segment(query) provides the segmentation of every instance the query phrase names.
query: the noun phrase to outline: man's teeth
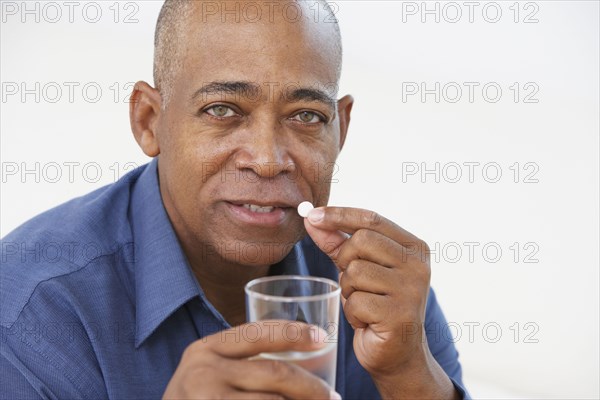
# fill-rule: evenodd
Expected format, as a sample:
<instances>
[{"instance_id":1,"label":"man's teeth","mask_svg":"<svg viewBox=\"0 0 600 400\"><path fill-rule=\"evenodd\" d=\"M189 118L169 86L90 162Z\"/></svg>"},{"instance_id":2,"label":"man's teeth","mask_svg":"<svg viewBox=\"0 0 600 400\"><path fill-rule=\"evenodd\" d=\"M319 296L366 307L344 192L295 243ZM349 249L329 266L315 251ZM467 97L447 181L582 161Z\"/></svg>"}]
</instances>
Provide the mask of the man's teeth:
<instances>
[{"instance_id":1,"label":"man's teeth","mask_svg":"<svg viewBox=\"0 0 600 400\"><path fill-rule=\"evenodd\" d=\"M243 204L243 207L250 209L252 212L263 213L268 213L272 211L275 207L271 206L267 206L263 207L257 205L251 204Z\"/></svg>"}]
</instances>

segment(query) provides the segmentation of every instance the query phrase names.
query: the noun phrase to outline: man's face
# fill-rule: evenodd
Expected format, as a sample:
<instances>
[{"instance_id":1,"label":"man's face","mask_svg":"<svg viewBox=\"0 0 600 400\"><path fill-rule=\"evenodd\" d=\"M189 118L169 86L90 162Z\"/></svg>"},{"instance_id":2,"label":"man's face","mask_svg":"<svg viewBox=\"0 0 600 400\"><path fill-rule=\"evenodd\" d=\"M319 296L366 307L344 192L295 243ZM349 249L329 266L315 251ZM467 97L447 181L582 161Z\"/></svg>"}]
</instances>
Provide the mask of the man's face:
<instances>
[{"instance_id":1,"label":"man's face","mask_svg":"<svg viewBox=\"0 0 600 400\"><path fill-rule=\"evenodd\" d=\"M297 205L306 199L316 205L327 205L334 164L343 141L335 102L336 66L330 38L333 32L332 26L318 25L311 21L289 22L275 14L272 22L266 13L261 21L235 23L230 16L224 24L218 14L204 23L197 9L186 35L183 68L176 76L170 102L158 119L157 138L160 147L159 170L162 198L185 250L210 259L216 257L244 265L268 265L279 261L305 233L302 220L296 212Z\"/></svg>"}]
</instances>

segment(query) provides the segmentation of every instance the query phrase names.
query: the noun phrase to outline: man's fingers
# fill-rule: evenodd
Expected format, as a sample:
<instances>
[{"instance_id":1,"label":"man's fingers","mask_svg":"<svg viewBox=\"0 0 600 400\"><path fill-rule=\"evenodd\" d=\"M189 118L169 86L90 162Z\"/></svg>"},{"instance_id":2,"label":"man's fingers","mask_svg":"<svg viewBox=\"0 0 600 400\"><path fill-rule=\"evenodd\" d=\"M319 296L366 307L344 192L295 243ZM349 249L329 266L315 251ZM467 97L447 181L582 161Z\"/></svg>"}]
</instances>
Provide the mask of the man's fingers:
<instances>
[{"instance_id":1,"label":"man's fingers","mask_svg":"<svg viewBox=\"0 0 600 400\"><path fill-rule=\"evenodd\" d=\"M340 231L350 234L353 234L360 229L368 229L379 233L403 245L416 244L420 246L423 242L414 235L399 226L391 221L372 211L357 208L339 207L320 207L312 210L306 219L311 225L322 230L331 232Z\"/></svg>"},{"instance_id":2,"label":"man's fingers","mask_svg":"<svg viewBox=\"0 0 600 400\"><path fill-rule=\"evenodd\" d=\"M348 267L340 275L341 294L345 300L355 291L362 291L377 294L387 294L395 288L397 277L389 268L385 268L375 263L365 260L355 259L349 263Z\"/></svg>"},{"instance_id":3,"label":"man's fingers","mask_svg":"<svg viewBox=\"0 0 600 400\"><path fill-rule=\"evenodd\" d=\"M304 224L307 232L321 251L327 254L335 263L341 246L349 237L349 235L339 230L325 230L315 226L308 221L308 218L304 218Z\"/></svg>"},{"instance_id":4,"label":"man's fingers","mask_svg":"<svg viewBox=\"0 0 600 400\"><path fill-rule=\"evenodd\" d=\"M401 263L406 262L410 253L401 245L389 238L377 232L366 229L361 229L356 232L338 252L336 260L336 264L343 270L347 267L352 260L359 259L363 259L371 261L385 267L391 268L395 268Z\"/></svg>"},{"instance_id":5,"label":"man's fingers","mask_svg":"<svg viewBox=\"0 0 600 400\"><path fill-rule=\"evenodd\" d=\"M323 347L326 333L318 327L295 321L277 320L267 320L256 322L248 323L223 331L218 334L211 335L205 344L201 339L191 346L210 346L214 352L223 357L232 358L246 358L254 356L262 352L305 351L313 351Z\"/></svg>"},{"instance_id":6,"label":"man's fingers","mask_svg":"<svg viewBox=\"0 0 600 400\"><path fill-rule=\"evenodd\" d=\"M251 360L231 360L227 368L229 372L229 384L240 390L252 392L269 392L281 394L287 399L329 399L332 388L327 383L300 366L284 361L260 359Z\"/></svg>"},{"instance_id":7,"label":"man's fingers","mask_svg":"<svg viewBox=\"0 0 600 400\"><path fill-rule=\"evenodd\" d=\"M389 296L381 295L359 291L354 291L346 300L344 304L344 312L347 319L354 329L365 328L369 325L379 323L389 317L388 313L390 309L389 304Z\"/></svg>"},{"instance_id":8,"label":"man's fingers","mask_svg":"<svg viewBox=\"0 0 600 400\"><path fill-rule=\"evenodd\" d=\"M285 400L285 398L282 394L263 392L248 392L239 390L239 391L228 392L221 397L226 398L229 400Z\"/></svg>"},{"instance_id":9,"label":"man's fingers","mask_svg":"<svg viewBox=\"0 0 600 400\"><path fill-rule=\"evenodd\" d=\"M394 223L371 211L353 208L335 207L321 207L310 212L304 223L307 232L320 249L331 258L342 271L352 259L358 258L366 259L387 267L394 267L407 261L412 256L416 257L422 262L427 264L429 257L429 249L426 243Z\"/></svg>"},{"instance_id":10,"label":"man's fingers","mask_svg":"<svg viewBox=\"0 0 600 400\"><path fill-rule=\"evenodd\" d=\"M327 345L327 333L321 329L301 322L281 320L266 320L246 324L211 335L188 346L165 392L165 398L198 398L271 399L339 398L323 380L303 369L314 371L329 367L325 358L329 355L335 364L335 352L329 352L336 344ZM267 359L263 353L285 353L317 351L321 357L291 362L271 359Z\"/></svg>"}]
</instances>

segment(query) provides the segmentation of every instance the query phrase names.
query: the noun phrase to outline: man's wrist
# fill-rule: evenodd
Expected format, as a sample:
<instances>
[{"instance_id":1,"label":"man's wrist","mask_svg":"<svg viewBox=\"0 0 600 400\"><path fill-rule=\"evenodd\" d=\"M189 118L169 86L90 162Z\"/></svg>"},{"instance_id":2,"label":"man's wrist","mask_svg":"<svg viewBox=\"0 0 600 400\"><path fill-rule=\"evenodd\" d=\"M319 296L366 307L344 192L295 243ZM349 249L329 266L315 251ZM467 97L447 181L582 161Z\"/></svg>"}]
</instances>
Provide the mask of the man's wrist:
<instances>
[{"instance_id":1,"label":"man's wrist","mask_svg":"<svg viewBox=\"0 0 600 400\"><path fill-rule=\"evenodd\" d=\"M427 344L425 341L423 352L414 356L396 371L392 373L372 374L373 379L383 399L449 399L458 400L462 398L461 394L457 391L453 383L438 363L430 352Z\"/></svg>"}]
</instances>

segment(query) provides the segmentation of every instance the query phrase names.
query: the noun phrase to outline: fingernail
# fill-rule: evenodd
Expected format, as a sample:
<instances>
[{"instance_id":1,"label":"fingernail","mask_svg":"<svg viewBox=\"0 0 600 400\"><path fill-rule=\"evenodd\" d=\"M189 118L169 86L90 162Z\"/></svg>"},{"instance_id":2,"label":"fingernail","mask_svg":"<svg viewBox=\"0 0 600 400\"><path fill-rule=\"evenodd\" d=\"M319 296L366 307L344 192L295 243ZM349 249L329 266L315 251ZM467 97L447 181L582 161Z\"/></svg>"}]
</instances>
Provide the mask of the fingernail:
<instances>
[{"instance_id":1,"label":"fingernail","mask_svg":"<svg viewBox=\"0 0 600 400\"><path fill-rule=\"evenodd\" d=\"M330 392L330 400L342 400L342 399L341 395L334 390L332 389Z\"/></svg>"},{"instance_id":2,"label":"fingernail","mask_svg":"<svg viewBox=\"0 0 600 400\"><path fill-rule=\"evenodd\" d=\"M317 223L323 220L324 216L324 210L323 210L319 208L314 208L316 209L311 210L308 215L308 218L311 223Z\"/></svg>"}]
</instances>

